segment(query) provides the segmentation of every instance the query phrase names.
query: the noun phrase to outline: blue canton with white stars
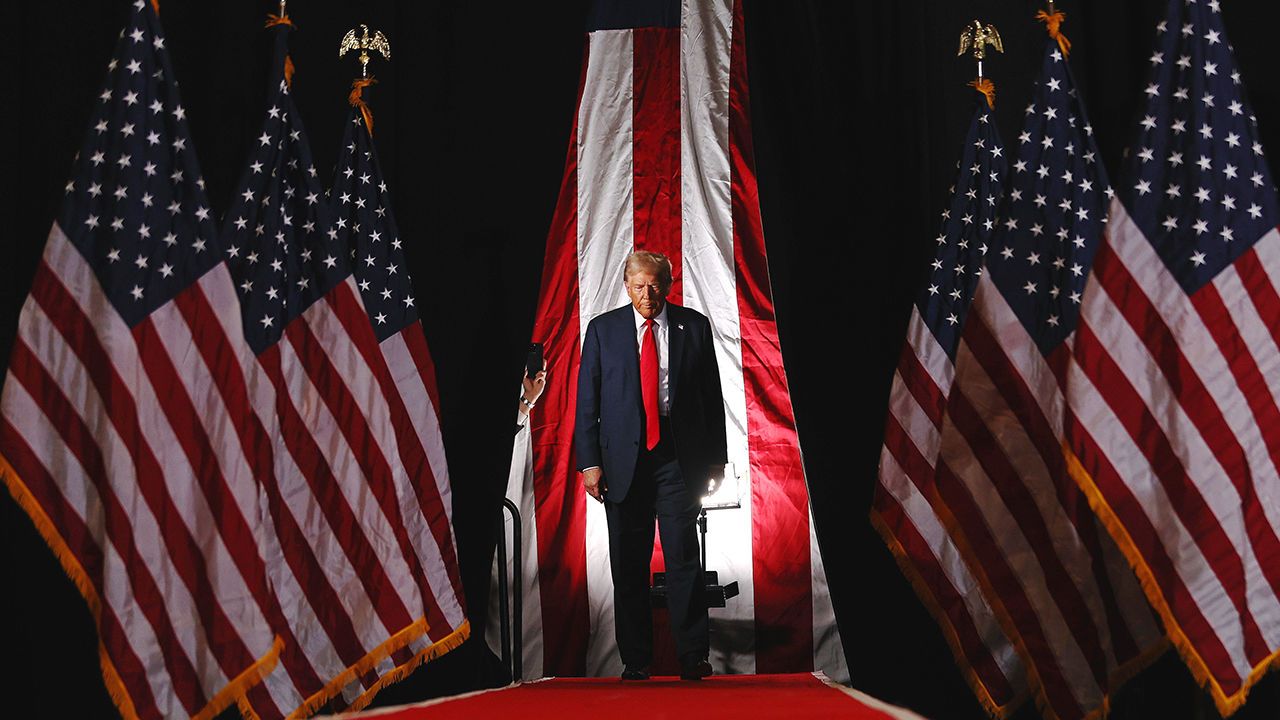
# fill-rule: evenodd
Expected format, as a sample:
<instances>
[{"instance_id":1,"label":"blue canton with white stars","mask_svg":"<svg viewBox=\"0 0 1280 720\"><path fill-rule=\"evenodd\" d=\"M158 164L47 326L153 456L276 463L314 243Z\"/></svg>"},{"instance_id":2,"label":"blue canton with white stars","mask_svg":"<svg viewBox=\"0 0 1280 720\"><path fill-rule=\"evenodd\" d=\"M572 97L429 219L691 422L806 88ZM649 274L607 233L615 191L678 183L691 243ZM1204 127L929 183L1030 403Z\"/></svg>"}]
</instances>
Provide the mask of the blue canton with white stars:
<instances>
[{"instance_id":1,"label":"blue canton with white stars","mask_svg":"<svg viewBox=\"0 0 1280 720\"><path fill-rule=\"evenodd\" d=\"M246 339L258 354L277 341L289 323L349 275L349 255L335 227L315 171L302 122L284 76L288 26L279 24L271 30L275 35L274 72L263 131L253 143L252 158L223 226L224 251L238 290Z\"/></svg>"},{"instance_id":2,"label":"blue canton with white stars","mask_svg":"<svg viewBox=\"0 0 1280 720\"><path fill-rule=\"evenodd\" d=\"M1067 62L1055 41L1049 40L1046 48L1042 72L1025 113L1023 132L1019 135L1017 159L1013 165L995 249L987 258L989 276L1040 349L1046 355L1055 348L1076 328L1085 282L1105 226L1111 193L1093 138L1093 134Z\"/></svg>"},{"instance_id":3,"label":"blue canton with white stars","mask_svg":"<svg viewBox=\"0 0 1280 720\"><path fill-rule=\"evenodd\" d=\"M1194 292L1247 250L1280 220L1275 192L1257 135L1254 118L1246 103L1217 0L1171 0L1167 19L1158 25L1156 49L1149 59L1152 74L1145 90L1147 101L1136 144L1129 149L1125 178L1116 189L1126 208L1186 292Z\"/></svg>"},{"instance_id":4,"label":"blue canton with white stars","mask_svg":"<svg viewBox=\"0 0 1280 720\"><path fill-rule=\"evenodd\" d=\"M121 35L108 67L107 80L92 113L89 133L76 159L73 179L68 182L59 225L89 263L114 307L131 328L170 300L220 261L214 225L158 17L149 2L137 0L132 7L129 25Z\"/></svg>"},{"instance_id":5,"label":"blue canton with white stars","mask_svg":"<svg viewBox=\"0 0 1280 720\"><path fill-rule=\"evenodd\" d=\"M964 320L981 274L984 257L990 248L1001 197L1001 189L1006 169L1004 151L991 111L984 100L979 100L967 134L949 207L942 215L943 220L928 281L917 299L916 306L925 323L949 357L954 361Z\"/></svg>"},{"instance_id":6,"label":"blue canton with white stars","mask_svg":"<svg viewBox=\"0 0 1280 720\"><path fill-rule=\"evenodd\" d=\"M373 143L360 112L353 108L346 126L342 151L331 193L331 201L340 238L351 248L352 268L373 328L380 342L399 332L418 319L413 288L390 204L390 196L383 178Z\"/></svg>"}]
</instances>

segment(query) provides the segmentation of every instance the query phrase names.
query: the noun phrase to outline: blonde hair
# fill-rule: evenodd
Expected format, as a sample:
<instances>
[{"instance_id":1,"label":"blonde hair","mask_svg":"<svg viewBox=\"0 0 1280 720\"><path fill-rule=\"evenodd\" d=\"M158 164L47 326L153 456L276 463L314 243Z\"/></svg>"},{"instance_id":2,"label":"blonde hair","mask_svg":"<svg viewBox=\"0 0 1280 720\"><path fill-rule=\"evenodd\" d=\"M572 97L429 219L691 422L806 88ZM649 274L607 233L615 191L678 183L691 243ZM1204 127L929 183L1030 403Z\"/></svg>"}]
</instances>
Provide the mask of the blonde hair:
<instances>
[{"instance_id":1,"label":"blonde hair","mask_svg":"<svg viewBox=\"0 0 1280 720\"><path fill-rule=\"evenodd\" d=\"M664 254L651 251L634 251L627 256L624 263L624 284L635 272L646 270L655 275L661 285L665 288L670 288L673 282L673 274L671 261Z\"/></svg>"}]
</instances>

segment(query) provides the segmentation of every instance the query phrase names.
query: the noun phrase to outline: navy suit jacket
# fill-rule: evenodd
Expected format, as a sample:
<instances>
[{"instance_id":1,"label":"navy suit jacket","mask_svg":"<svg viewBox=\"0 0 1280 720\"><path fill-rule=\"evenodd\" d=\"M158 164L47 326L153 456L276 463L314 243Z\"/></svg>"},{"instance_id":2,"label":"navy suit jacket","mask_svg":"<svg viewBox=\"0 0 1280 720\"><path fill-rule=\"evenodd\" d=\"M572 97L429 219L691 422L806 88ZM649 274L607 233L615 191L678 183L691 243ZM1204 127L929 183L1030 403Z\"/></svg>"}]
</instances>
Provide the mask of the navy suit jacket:
<instances>
[{"instance_id":1,"label":"navy suit jacket","mask_svg":"<svg viewBox=\"0 0 1280 720\"><path fill-rule=\"evenodd\" d=\"M576 420L574 437L578 469L601 466L609 500L621 503L631 486L645 427L634 314L631 304L597 316L587 327L579 371ZM724 408L710 322L705 316L693 310L667 302L670 426L676 454L685 482L699 498L706 491L710 468L727 463Z\"/></svg>"}]
</instances>

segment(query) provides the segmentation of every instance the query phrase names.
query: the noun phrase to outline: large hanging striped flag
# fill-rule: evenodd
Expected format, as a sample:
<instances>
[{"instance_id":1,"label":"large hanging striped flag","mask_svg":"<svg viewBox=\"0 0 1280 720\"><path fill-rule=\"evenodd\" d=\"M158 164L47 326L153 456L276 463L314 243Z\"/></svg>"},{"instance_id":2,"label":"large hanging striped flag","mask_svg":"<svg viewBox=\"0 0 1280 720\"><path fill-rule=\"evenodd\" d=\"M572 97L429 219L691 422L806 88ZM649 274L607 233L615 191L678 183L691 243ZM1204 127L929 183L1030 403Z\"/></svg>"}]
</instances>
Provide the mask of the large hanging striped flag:
<instances>
[{"instance_id":1,"label":"large hanging striped flag","mask_svg":"<svg viewBox=\"0 0 1280 720\"><path fill-rule=\"evenodd\" d=\"M615 642L606 524L602 506L587 502L572 456L576 375L582 334L591 318L627 303L622 284L623 258L634 249L661 251L673 260L675 279L671 299L708 315L715 331L717 357L725 400L730 459L742 477L741 508L710 512L707 558L722 582L737 581L742 593L711 613L711 660L718 672L761 673L822 669L835 678L848 676L811 517L808 494L776 330L754 173L741 4L732 0L661 1L596 4L590 12L578 108L561 193L548 240L534 339L545 342L551 381L532 418L530 435L517 443L507 495L522 509L525 533L524 667L527 676L616 674L622 669Z\"/></svg>"},{"instance_id":2,"label":"large hanging striped flag","mask_svg":"<svg viewBox=\"0 0 1280 720\"><path fill-rule=\"evenodd\" d=\"M1110 691L1166 648L1163 636L1125 559L1094 517L1085 498L1066 473L1062 450L1063 386L1086 277L1104 230L1110 192L1085 111L1061 46L1047 38L1040 75L1028 105L1004 204L955 356L955 375L942 428L938 484L964 541L961 548L1027 667L1033 691L1046 716L1072 720L1104 712Z\"/></svg>"},{"instance_id":3,"label":"large hanging striped flag","mask_svg":"<svg viewBox=\"0 0 1280 720\"><path fill-rule=\"evenodd\" d=\"M398 665L389 657L378 667L378 687L361 686L350 703L353 710L366 705L380 686L400 678L423 662L431 660L458 646L469 634L452 524L451 488L439 421L439 404L434 367L419 318L407 262L372 138L372 116L361 95L373 79L357 81L330 197L339 239L352 250L352 270L386 366L371 359L368 366L375 372L377 387L390 409L407 484L397 488L410 538L430 585L424 592L428 633L411 643L412 661Z\"/></svg>"},{"instance_id":4,"label":"large hanging striped flag","mask_svg":"<svg viewBox=\"0 0 1280 720\"><path fill-rule=\"evenodd\" d=\"M285 639L279 667L249 693L241 709L263 718L307 714L335 697L338 703L359 701L362 691L380 688L379 664L390 655L395 665L413 662L409 644L429 630L424 599L432 589L410 530L425 525L401 463L400 437L378 380L389 375L351 270L350 255L316 177L302 123L290 91L287 55L288 18L272 21L275 47L267 113L233 205L224 220L223 245L239 295L244 333L250 350L229 360L257 370L237 415L253 417L239 428L262 453L256 460L275 471L262 482L265 553L269 576L284 615L278 631Z\"/></svg>"},{"instance_id":5,"label":"large hanging striped flag","mask_svg":"<svg viewBox=\"0 0 1280 720\"><path fill-rule=\"evenodd\" d=\"M983 259L991 247L1006 168L1004 149L987 100L979 100L968 130L948 208L942 212L942 225L927 282L916 298L893 383L871 518L921 599L937 621L961 669L980 702L996 717L1009 717L1027 696L1026 668L968 563L952 513L966 499L962 485L945 475L945 467L939 465L939 451L948 396L952 391L959 338L982 270Z\"/></svg>"},{"instance_id":6,"label":"large hanging striped flag","mask_svg":"<svg viewBox=\"0 0 1280 720\"><path fill-rule=\"evenodd\" d=\"M1280 208L1215 1L1171 0L1153 51L1145 112L1110 210L1107 237L1098 252L1085 290L1067 387L1071 473L1139 575L1150 600L1195 677L1208 686L1220 712L1226 715L1241 705L1250 686L1280 658L1280 348L1280 232Z\"/></svg>"},{"instance_id":7,"label":"large hanging striped flag","mask_svg":"<svg viewBox=\"0 0 1280 720\"><path fill-rule=\"evenodd\" d=\"M275 664L274 609L259 545L258 448L229 431L228 416L236 412L250 373L233 359L247 353L230 276L222 258L163 34L151 3L137 0L116 48L58 219L54 223L22 314L0 406L0 477L33 521L85 598L97 623L102 670L108 691L124 718L213 717Z\"/></svg>"}]
</instances>

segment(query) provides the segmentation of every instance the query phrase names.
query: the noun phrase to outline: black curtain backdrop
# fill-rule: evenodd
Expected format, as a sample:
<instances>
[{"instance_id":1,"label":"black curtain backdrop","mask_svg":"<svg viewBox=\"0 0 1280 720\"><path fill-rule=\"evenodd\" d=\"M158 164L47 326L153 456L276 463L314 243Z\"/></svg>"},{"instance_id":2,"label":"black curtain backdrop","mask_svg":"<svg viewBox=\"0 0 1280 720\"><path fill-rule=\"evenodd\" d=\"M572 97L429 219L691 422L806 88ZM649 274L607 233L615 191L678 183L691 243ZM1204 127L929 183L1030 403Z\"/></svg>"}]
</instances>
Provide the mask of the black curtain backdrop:
<instances>
[{"instance_id":1,"label":"black curtain backdrop","mask_svg":"<svg viewBox=\"0 0 1280 720\"><path fill-rule=\"evenodd\" d=\"M828 2L746 0L745 16L756 156L778 322L826 567L855 687L935 718L983 718L942 637L867 521L890 382L915 289L921 280L974 99L972 60L955 58L959 30L975 17L998 26L1006 49L986 64L998 87L997 120L1006 143L1015 140L1045 39L1031 0ZM369 93L380 151L438 373L460 553L475 639L380 695L379 704L404 702L501 683L505 679L481 643L494 527L509 465L511 407L533 320L546 234L562 174L582 54L586 2L490 3L293 0L295 90L323 180L330 180L357 63L336 56L342 33L361 22L387 33L395 61L371 66L379 82ZM4 192L5 267L0 272L0 368L6 367L15 326L128 4L58 0L9 6L11 89L7 114L16 124L4 147L14 191ZM4 590L0 595L0 657L21 668L3 695L42 717L114 717L100 679L93 622L81 599L21 510L0 492ZM228 206L263 114L269 48L262 22L275 3L163 0L161 14L211 201L219 213ZM1067 2L1065 31L1074 44L1071 61L1112 179L1133 131L1162 0ZM1256 1L1224 3L1225 22L1274 170L1280 157L1280 91L1273 58L1274 4ZM1114 718L1215 717L1215 712L1172 652L1128 684L1113 700ZM1280 683L1274 674L1259 684L1239 718L1280 717ZM552 367L550 383L571 381ZM1030 702L1017 718L1039 716Z\"/></svg>"}]
</instances>

